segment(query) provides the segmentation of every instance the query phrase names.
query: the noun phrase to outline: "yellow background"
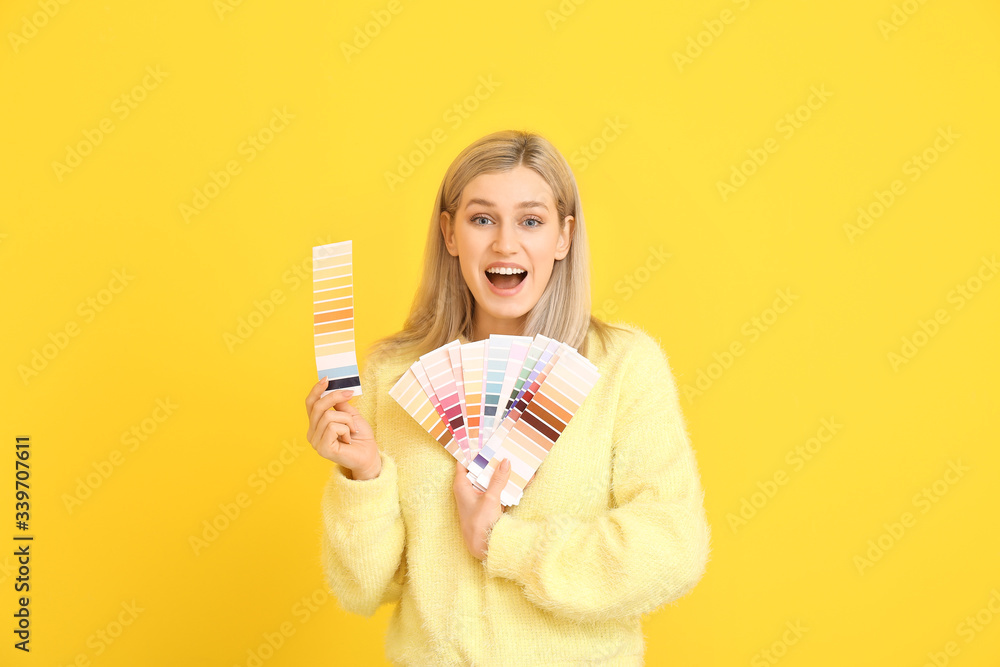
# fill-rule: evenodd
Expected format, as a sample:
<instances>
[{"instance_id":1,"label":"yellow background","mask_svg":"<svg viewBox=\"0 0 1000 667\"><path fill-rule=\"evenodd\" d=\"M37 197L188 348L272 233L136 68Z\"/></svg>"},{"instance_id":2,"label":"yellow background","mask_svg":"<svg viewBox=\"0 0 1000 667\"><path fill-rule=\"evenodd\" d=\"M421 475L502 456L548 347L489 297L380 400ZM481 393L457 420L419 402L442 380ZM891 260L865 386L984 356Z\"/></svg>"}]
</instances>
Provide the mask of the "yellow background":
<instances>
[{"instance_id":1,"label":"yellow background","mask_svg":"<svg viewBox=\"0 0 1000 667\"><path fill-rule=\"evenodd\" d=\"M595 311L642 326L660 339L681 387L708 387L681 400L700 466L714 542L707 573L691 595L645 619L650 665L923 665L933 656L953 665L995 665L1000 649L999 569L997 454L1000 279L971 280L1000 249L996 200L1000 135L997 129L1000 15L996 3L727 1L707 3L514 2L488 6L418 2L296 3L15 1L3 3L0 261L3 306L2 441L0 603L2 664L176 665L247 665L268 634L290 631L264 665L381 664L389 606L370 619L348 615L326 596L319 560L319 495L330 468L306 443L304 397L315 379L310 320L309 253L314 244L354 239L358 345L399 329L414 294L434 195L448 163L473 139L502 128L537 130L563 151L576 171L591 241ZM13 441L18 434L32 437L32 652L13 650ZM897 179L905 189L860 236L844 230ZM189 540L239 498L250 502L197 556ZM843 426L798 470L789 455L818 433L825 418ZM767 142L775 151L725 198L718 186ZM195 216L181 210L231 162L240 169ZM890 359L940 310L948 317L903 365ZM113 128L68 172L53 166L103 124ZM110 464L113 471L79 504L65 504L82 479ZM402 161L421 162L394 188L385 179ZM914 181L906 165L925 152L936 161ZM768 312L781 289L797 297L783 313ZM368 25L374 37L354 54L344 50ZM745 500L760 505L744 525L733 522ZM886 531L907 512L914 518L897 539ZM122 434L146 427L145 440L130 450ZM130 621L111 644L100 639L120 618ZM954 140L935 156L934 138L950 127ZM274 110L293 116L268 138ZM46 349L51 355L36 374L21 374ZM251 135L272 139L249 160ZM980 290L958 308L957 285ZM868 567L869 540L888 548ZM256 322L246 339L230 340L248 318ZM651 248L671 255L662 266L650 262ZM808 108L811 86L830 95ZM945 482L950 461L969 469ZM805 118L789 137L784 116ZM177 406L159 422L157 400ZM409 157L435 135L432 153ZM257 470L281 470L263 486ZM734 342L743 352L722 367ZM926 486L936 502L916 500Z\"/></svg>"}]
</instances>

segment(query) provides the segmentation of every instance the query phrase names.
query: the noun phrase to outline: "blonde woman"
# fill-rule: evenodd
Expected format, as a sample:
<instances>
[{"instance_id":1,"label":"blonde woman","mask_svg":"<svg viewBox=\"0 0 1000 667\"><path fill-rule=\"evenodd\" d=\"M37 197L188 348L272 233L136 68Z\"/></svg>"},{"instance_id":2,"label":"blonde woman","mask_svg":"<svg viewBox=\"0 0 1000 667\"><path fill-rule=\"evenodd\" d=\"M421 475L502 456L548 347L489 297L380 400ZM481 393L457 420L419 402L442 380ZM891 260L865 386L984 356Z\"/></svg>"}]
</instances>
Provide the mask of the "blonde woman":
<instances>
[{"instance_id":1,"label":"blonde woman","mask_svg":"<svg viewBox=\"0 0 1000 667\"><path fill-rule=\"evenodd\" d=\"M349 392L338 390L320 399L326 379L313 386L306 400L309 443L334 465L322 498L322 565L331 590L345 611L371 616L381 604L396 603L386 639L386 657L397 665L564 665L594 662L610 665L642 665L645 646L640 617L688 593L703 575L711 548L701 483L668 360L656 340L635 325L608 325L590 315L589 249L577 185L565 158L544 137L521 131L501 131L479 139L459 154L446 172L436 198L427 241L422 279L403 330L372 345L362 376L363 393L352 406ZM507 463L498 469L484 493L473 487L464 469L386 393L417 357L458 338L462 343L486 339L492 333L531 336L539 333L569 344L593 362L602 374L514 507L501 506L500 492L510 475Z\"/></svg>"}]
</instances>

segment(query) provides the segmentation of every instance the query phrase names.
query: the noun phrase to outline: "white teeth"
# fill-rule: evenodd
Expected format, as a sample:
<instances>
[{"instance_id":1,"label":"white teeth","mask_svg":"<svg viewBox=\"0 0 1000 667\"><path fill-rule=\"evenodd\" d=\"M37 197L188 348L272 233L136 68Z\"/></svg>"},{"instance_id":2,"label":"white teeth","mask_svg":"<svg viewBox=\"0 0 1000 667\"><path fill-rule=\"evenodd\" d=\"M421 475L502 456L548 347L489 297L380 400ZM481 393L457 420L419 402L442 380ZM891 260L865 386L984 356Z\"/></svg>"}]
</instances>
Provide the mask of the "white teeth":
<instances>
[{"instance_id":1,"label":"white teeth","mask_svg":"<svg viewBox=\"0 0 1000 667\"><path fill-rule=\"evenodd\" d=\"M497 268L490 268L485 271L488 273L492 273L508 275L526 273L526 271L522 269L514 268L501 267Z\"/></svg>"}]
</instances>

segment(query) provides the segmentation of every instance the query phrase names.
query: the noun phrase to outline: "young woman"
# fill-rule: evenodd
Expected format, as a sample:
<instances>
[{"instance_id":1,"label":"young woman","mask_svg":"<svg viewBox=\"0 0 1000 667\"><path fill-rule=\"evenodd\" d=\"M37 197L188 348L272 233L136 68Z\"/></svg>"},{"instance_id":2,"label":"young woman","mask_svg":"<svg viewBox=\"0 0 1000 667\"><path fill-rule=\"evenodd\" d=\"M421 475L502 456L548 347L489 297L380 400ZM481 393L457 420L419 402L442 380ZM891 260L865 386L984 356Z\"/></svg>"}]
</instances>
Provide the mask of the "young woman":
<instances>
[{"instance_id":1,"label":"young woman","mask_svg":"<svg viewBox=\"0 0 1000 667\"><path fill-rule=\"evenodd\" d=\"M656 340L634 325L611 326L590 315L589 251L577 185L566 160L545 138L518 130L489 134L466 148L449 167L435 199L420 286L403 330L373 345L362 375L363 394L351 405L349 391L335 391L320 399L326 379L313 386L306 399L308 439L320 455L335 463L322 497L322 564L331 589L344 610L371 616L381 604L397 602L387 634L386 656L399 665L565 665L594 661L610 665L643 665L644 642L640 617L686 594L703 576L710 550L701 483L668 360ZM463 343L488 338L491 333L534 336L537 332L571 345L595 364L602 374L530 482L517 506L502 507L499 493L509 477L509 465L500 467L483 493L466 478L466 470L388 395L388 390L419 356L458 338Z\"/></svg>"}]
</instances>

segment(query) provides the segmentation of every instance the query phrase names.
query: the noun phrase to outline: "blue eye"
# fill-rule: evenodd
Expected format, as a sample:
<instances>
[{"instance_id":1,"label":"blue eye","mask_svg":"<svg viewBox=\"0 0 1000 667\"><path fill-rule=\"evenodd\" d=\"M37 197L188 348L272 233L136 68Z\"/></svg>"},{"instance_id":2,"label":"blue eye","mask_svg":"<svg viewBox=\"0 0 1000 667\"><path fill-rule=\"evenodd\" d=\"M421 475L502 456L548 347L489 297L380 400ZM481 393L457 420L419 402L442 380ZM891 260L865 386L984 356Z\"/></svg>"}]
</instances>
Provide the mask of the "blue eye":
<instances>
[{"instance_id":1,"label":"blue eye","mask_svg":"<svg viewBox=\"0 0 1000 667\"><path fill-rule=\"evenodd\" d=\"M541 226L543 224L542 221L536 218L529 218L524 221L526 222L533 221L537 223L536 225L525 225L532 228L533 228Z\"/></svg>"},{"instance_id":2,"label":"blue eye","mask_svg":"<svg viewBox=\"0 0 1000 667\"><path fill-rule=\"evenodd\" d=\"M485 216L479 215L481 216L475 216L471 219L474 223L476 220L483 219L488 220L490 219ZM476 225L479 226L484 226L482 225Z\"/></svg>"}]
</instances>

